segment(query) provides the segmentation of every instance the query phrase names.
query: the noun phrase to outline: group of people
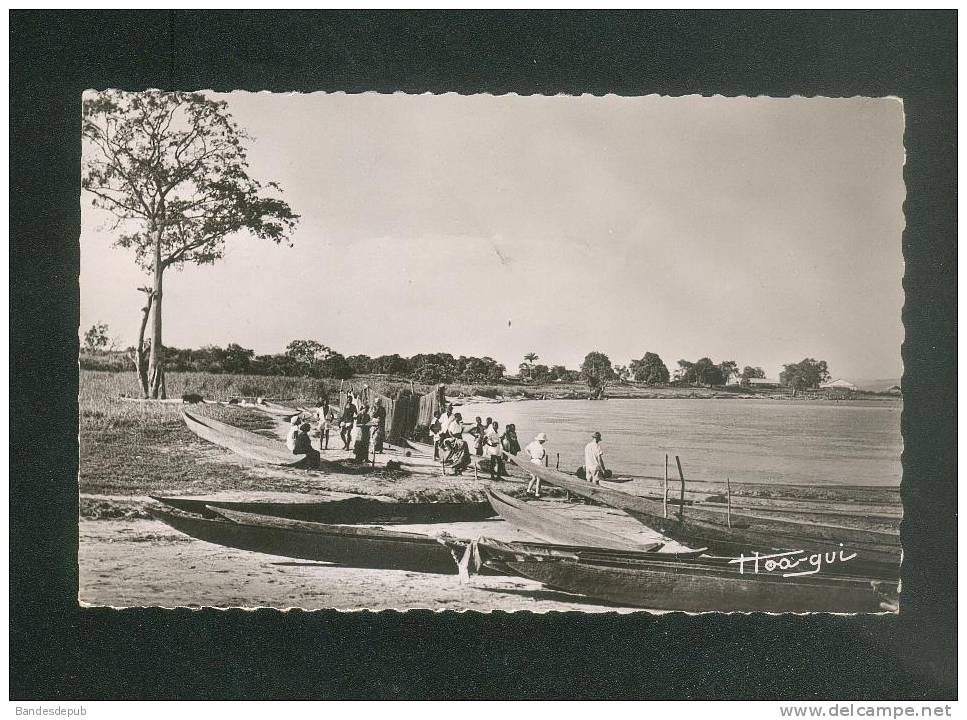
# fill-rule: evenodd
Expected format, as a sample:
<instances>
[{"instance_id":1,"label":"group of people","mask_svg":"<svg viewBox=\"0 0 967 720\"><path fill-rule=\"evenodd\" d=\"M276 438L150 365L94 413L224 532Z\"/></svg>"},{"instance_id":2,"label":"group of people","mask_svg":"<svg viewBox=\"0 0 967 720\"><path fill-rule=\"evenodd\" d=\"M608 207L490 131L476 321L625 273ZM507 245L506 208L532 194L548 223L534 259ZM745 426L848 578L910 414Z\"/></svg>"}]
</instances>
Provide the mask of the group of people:
<instances>
[{"instance_id":1,"label":"group of people","mask_svg":"<svg viewBox=\"0 0 967 720\"><path fill-rule=\"evenodd\" d=\"M453 404L447 404L443 411L434 411L429 430L433 440L434 458L442 460L445 465L449 465L456 475L462 474L469 466L472 461L472 456L487 458L491 479L497 479L507 474L503 453L517 454L521 449L514 424L508 424L501 433L499 423L489 416L485 422L478 415L472 423L464 423L461 413L455 412Z\"/></svg>"},{"instance_id":2,"label":"group of people","mask_svg":"<svg viewBox=\"0 0 967 720\"><path fill-rule=\"evenodd\" d=\"M590 441L584 448L584 465L579 471L579 476L583 476L589 483L600 485L600 481L611 476L610 472L605 466L601 441L602 437L600 432L595 431ZM536 435L533 441L526 446L525 451L533 464L546 467L548 463L548 455L545 446L547 435L542 432ZM539 476L534 473L530 473L531 479L526 489L527 494L533 493L535 497L540 497L541 481Z\"/></svg>"},{"instance_id":3,"label":"group of people","mask_svg":"<svg viewBox=\"0 0 967 720\"><path fill-rule=\"evenodd\" d=\"M315 413L320 440L319 451L312 447L309 432L312 426L310 422L304 421L302 413L291 419L292 427L285 442L293 454L317 454L328 449L332 427L338 427L344 450L352 450L356 461L364 462L368 460L371 447L374 453L382 453L386 432L386 409L381 398L376 398L371 406L364 400L363 395L348 391L341 410L330 404L327 398L320 398Z\"/></svg>"},{"instance_id":4,"label":"group of people","mask_svg":"<svg viewBox=\"0 0 967 720\"><path fill-rule=\"evenodd\" d=\"M429 430L433 440L434 458L449 466L455 475L460 475L469 468L474 456L487 458L491 480L507 476L505 453L516 456L521 450L515 425L507 424L502 433L498 422L489 416L484 420L478 415L472 423L464 423L462 416L450 402L443 410L434 411ZM306 455L318 463L321 451L328 450L331 428L338 425L344 451L352 449L356 461L365 462L369 457L371 443L374 454L382 452L386 429L386 409L379 397L370 405L364 400L363 393L348 392L341 410L329 404L327 397L320 399L316 412L320 437L320 450L313 449L309 433L312 426L299 415L292 418L286 444L293 454ZM596 431L584 449L584 477L589 483L597 484L611 475L605 466L601 444L602 434ZM547 435L541 432L523 449L534 465L548 466ZM531 478L526 491L540 498L541 480L536 474L530 472Z\"/></svg>"}]
</instances>

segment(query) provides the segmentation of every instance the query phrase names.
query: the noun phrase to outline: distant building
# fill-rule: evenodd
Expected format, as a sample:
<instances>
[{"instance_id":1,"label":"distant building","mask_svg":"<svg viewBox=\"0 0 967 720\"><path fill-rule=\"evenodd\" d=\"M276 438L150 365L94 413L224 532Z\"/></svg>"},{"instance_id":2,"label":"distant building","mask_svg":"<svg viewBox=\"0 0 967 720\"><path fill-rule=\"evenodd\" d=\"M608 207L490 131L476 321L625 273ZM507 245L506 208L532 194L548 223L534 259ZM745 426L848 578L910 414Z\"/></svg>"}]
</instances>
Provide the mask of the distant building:
<instances>
[{"instance_id":1,"label":"distant building","mask_svg":"<svg viewBox=\"0 0 967 720\"><path fill-rule=\"evenodd\" d=\"M846 390L850 391L854 391L858 390L856 385L843 379L838 379L830 382L820 384L820 389Z\"/></svg>"},{"instance_id":2,"label":"distant building","mask_svg":"<svg viewBox=\"0 0 967 720\"><path fill-rule=\"evenodd\" d=\"M781 383L777 380L765 378L751 378L746 381L749 387L769 388L774 387L780 387Z\"/></svg>"}]
</instances>

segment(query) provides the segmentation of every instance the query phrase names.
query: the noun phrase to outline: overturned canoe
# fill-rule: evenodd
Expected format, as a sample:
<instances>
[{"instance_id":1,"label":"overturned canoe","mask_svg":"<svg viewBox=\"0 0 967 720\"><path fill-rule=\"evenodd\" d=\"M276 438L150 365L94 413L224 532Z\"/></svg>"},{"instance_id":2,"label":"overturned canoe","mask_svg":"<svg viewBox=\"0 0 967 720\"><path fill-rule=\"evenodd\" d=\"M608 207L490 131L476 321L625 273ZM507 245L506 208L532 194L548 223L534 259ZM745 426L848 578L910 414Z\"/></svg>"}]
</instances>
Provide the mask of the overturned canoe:
<instances>
[{"instance_id":1,"label":"overturned canoe","mask_svg":"<svg viewBox=\"0 0 967 720\"><path fill-rule=\"evenodd\" d=\"M668 517L664 516L662 502L589 483L548 468L532 465L525 456L510 457L519 466L537 474L544 481L578 495L622 510L652 529L693 547L707 547L723 555L781 550L798 550L825 551L846 548L857 553L861 563L882 563L898 567L900 555L899 534L817 523L797 522L788 519L757 515L733 513L729 515L724 508L703 506L687 506L681 519L676 513L677 507L669 501Z\"/></svg>"},{"instance_id":2,"label":"overturned canoe","mask_svg":"<svg viewBox=\"0 0 967 720\"><path fill-rule=\"evenodd\" d=\"M535 507L535 504L519 501L492 488L488 488L487 493L488 499L496 512L507 522L552 543L587 546L617 550L641 551L647 548L631 539L599 529L594 526L572 518L564 517L545 507Z\"/></svg>"},{"instance_id":3,"label":"overturned canoe","mask_svg":"<svg viewBox=\"0 0 967 720\"><path fill-rule=\"evenodd\" d=\"M219 421L183 410L182 417L188 428L199 437L232 451L243 457L259 462L295 468L305 468L310 463L306 455L293 455L283 443Z\"/></svg>"},{"instance_id":4,"label":"overturned canoe","mask_svg":"<svg viewBox=\"0 0 967 720\"><path fill-rule=\"evenodd\" d=\"M882 602L896 595L896 583L882 583L865 579L822 576L787 578L781 576L739 573L737 569L685 563L638 562L632 566L562 559L535 559L510 561L506 564L521 575L554 588L626 606L692 612L829 612L848 613L880 611Z\"/></svg>"},{"instance_id":5,"label":"overturned canoe","mask_svg":"<svg viewBox=\"0 0 967 720\"><path fill-rule=\"evenodd\" d=\"M489 502L476 502L456 503L446 502L406 503L388 502L360 497L318 502L260 502L228 501L204 498L186 498L151 496L155 500L177 509L211 518L220 517L216 509L224 509L275 517L321 523L346 524L426 524L483 521L496 515Z\"/></svg>"},{"instance_id":6,"label":"overturned canoe","mask_svg":"<svg viewBox=\"0 0 967 720\"><path fill-rule=\"evenodd\" d=\"M283 557L334 563L355 567L406 570L431 573L455 574L457 570L451 551L428 535L354 526L331 525L298 521L219 509L220 519L210 519L150 509L151 514L175 529L192 537L223 546Z\"/></svg>"}]
</instances>

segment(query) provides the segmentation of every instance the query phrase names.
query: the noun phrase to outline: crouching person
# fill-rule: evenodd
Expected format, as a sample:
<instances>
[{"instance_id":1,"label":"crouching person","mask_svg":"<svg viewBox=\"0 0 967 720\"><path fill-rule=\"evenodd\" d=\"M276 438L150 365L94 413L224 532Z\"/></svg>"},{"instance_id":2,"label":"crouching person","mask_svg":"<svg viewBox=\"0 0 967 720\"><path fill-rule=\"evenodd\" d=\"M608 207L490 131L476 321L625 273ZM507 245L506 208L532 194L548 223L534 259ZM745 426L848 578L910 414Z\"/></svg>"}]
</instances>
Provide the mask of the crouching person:
<instances>
[{"instance_id":1,"label":"crouching person","mask_svg":"<svg viewBox=\"0 0 967 720\"><path fill-rule=\"evenodd\" d=\"M311 426L309 422L304 422L298 428L293 437L293 454L298 455L304 455L306 459L305 467L314 468L319 467L321 455L316 449L312 447L311 440L309 433Z\"/></svg>"}]
</instances>

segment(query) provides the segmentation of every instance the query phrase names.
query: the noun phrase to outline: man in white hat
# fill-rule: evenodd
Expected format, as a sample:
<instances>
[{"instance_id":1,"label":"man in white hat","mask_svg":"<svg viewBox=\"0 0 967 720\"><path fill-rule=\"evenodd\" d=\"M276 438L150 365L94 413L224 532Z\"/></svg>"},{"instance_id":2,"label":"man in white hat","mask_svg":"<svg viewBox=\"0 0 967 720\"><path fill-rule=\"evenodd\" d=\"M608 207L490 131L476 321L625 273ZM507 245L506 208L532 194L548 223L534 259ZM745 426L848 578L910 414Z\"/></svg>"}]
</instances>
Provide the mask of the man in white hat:
<instances>
[{"instance_id":1,"label":"man in white hat","mask_svg":"<svg viewBox=\"0 0 967 720\"><path fill-rule=\"evenodd\" d=\"M546 449L544 446L547 440L546 433L540 432L535 437L533 441L526 446L525 451L529 456L532 464L544 466L547 455ZM535 497L540 498L540 485L541 481L537 475L531 473L531 479L525 491L530 494L533 486Z\"/></svg>"},{"instance_id":2,"label":"man in white hat","mask_svg":"<svg viewBox=\"0 0 967 720\"><path fill-rule=\"evenodd\" d=\"M603 451L600 445L601 436L600 432L595 431L592 435L592 440L585 446L585 475L588 482L600 485L600 480L605 478L605 474L606 470L603 459Z\"/></svg>"}]
</instances>

